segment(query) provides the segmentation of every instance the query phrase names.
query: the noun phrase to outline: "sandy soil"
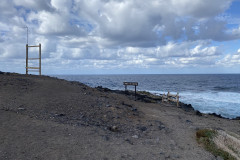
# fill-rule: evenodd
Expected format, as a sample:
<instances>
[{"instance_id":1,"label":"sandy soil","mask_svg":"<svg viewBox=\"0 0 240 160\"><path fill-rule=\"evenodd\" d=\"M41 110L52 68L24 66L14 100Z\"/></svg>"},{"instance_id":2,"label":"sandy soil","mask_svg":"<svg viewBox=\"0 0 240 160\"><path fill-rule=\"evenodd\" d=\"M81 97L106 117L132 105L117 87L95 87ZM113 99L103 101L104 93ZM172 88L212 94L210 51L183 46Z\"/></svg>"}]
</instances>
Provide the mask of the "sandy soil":
<instances>
[{"instance_id":1,"label":"sandy soil","mask_svg":"<svg viewBox=\"0 0 240 160\"><path fill-rule=\"evenodd\" d=\"M139 95L137 101L134 100L134 96L130 94L126 95L122 92L114 91L98 88L92 88L77 82L70 82L45 76L22 75L16 74L0 73L0 159L14 159L18 160L37 159L100 159L104 160L111 159L167 159L202 160L219 159L219 157L215 157L198 145L195 139L196 130L204 128L212 128L225 130L240 135L240 120L233 120L225 119L210 115L199 115L191 109L187 108L183 104L178 108L173 104L157 102L158 103L145 103L152 101L147 101Z\"/></svg>"}]
</instances>

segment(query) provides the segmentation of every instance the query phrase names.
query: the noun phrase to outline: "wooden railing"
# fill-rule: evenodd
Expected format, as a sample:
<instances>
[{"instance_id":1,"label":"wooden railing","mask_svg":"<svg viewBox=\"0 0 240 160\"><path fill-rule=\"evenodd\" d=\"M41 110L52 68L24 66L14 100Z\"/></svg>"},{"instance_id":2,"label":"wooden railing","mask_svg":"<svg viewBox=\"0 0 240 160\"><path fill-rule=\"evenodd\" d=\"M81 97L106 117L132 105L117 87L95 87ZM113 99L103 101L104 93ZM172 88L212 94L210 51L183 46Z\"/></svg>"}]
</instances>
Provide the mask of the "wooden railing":
<instances>
[{"instance_id":1,"label":"wooden railing","mask_svg":"<svg viewBox=\"0 0 240 160\"><path fill-rule=\"evenodd\" d=\"M175 94L177 95L172 94L171 95L169 91L166 96L166 94L163 94L162 97L162 102L168 102L169 101L176 102L177 106L179 106L179 93Z\"/></svg>"}]
</instances>

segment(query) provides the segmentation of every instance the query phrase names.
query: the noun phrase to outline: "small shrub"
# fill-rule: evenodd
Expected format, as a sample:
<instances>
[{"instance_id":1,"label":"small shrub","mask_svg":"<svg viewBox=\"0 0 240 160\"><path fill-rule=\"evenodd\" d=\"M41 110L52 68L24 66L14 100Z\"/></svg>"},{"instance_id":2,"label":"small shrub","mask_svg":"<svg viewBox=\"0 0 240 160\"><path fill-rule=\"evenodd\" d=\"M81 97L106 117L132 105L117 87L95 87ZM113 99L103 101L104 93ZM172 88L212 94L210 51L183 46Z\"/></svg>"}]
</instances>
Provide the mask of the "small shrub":
<instances>
[{"instance_id":1,"label":"small shrub","mask_svg":"<svg viewBox=\"0 0 240 160\"><path fill-rule=\"evenodd\" d=\"M196 133L197 140L198 139L202 137L208 137L212 139L216 134L216 131L208 129L201 129L203 130L198 130Z\"/></svg>"}]
</instances>

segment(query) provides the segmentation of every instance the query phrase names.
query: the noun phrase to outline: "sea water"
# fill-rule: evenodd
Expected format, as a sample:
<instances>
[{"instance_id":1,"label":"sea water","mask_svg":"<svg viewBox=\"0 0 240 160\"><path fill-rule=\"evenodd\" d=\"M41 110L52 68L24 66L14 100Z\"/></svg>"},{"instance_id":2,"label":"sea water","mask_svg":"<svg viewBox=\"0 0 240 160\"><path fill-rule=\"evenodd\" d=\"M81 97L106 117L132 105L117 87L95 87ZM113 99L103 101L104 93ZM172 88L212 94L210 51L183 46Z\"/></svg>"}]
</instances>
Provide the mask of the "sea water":
<instances>
[{"instance_id":1,"label":"sea water","mask_svg":"<svg viewBox=\"0 0 240 160\"><path fill-rule=\"evenodd\" d=\"M137 90L141 90L148 91L155 94L161 94L169 92L174 93L179 93L181 102L192 105L194 109L198 110L203 113L214 113L219 114L227 118L234 118L240 116L240 74L203 74L173 75L164 75L159 75L57 75L56 77L72 81L78 81L90 86L95 87L100 86L109 88L115 90L124 90L123 82L138 82ZM129 89L134 89L134 87L128 86Z\"/></svg>"}]
</instances>

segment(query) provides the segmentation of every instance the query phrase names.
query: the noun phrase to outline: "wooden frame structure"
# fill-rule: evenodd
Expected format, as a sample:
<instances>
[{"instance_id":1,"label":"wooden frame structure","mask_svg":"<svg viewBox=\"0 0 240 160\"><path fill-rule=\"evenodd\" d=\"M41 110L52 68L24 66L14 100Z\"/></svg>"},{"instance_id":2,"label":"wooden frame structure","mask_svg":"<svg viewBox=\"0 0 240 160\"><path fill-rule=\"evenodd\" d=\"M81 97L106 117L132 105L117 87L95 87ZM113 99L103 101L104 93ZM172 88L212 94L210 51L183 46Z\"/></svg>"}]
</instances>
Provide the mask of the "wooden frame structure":
<instances>
[{"instance_id":1,"label":"wooden frame structure","mask_svg":"<svg viewBox=\"0 0 240 160\"><path fill-rule=\"evenodd\" d=\"M171 95L169 91L166 96L164 93L162 96L162 102L166 101L170 101L175 102L177 103L177 107L179 107L179 93L175 94L177 95L172 94Z\"/></svg>"},{"instance_id":2,"label":"wooden frame structure","mask_svg":"<svg viewBox=\"0 0 240 160\"><path fill-rule=\"evenodd\" d=\"M130 85L135 86L135 101L136 99L136 86L138 86L138 82L123 82L123 85L125 85L125 91L127 91L127 86Z\"/></svg>"},{"instance_id":3,"label":"wooden frame structure","mask_svg":"<svg viewBox=\"0 0 240 160\"><path fill-rule=\"evenodd\" d=\"M39 72L39 75L41 75L41 45L39 42L39 45L31 46L30 47L27 43L26 46L26 74L27 76L28 72L32 71L33 72ZM28 49L31 47L38 47L39 49L39 57L37 58L28 58ZM28 65L28 61L31 60L39 60L39 66L37 67L29 67Z\"/></svg>"}]
</instances>

